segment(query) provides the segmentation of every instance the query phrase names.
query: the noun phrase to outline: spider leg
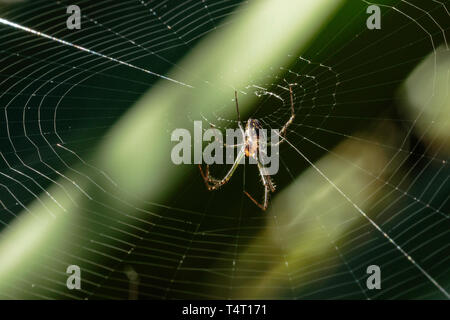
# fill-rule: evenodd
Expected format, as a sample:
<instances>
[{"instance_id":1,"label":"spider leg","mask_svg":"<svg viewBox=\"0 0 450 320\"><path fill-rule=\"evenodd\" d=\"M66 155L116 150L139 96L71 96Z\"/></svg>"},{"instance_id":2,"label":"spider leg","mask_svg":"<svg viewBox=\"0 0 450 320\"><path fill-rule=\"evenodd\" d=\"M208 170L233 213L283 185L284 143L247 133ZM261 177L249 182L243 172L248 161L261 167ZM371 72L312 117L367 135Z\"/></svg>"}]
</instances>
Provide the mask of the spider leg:
<instances>
[{"instance_id":1,"label":"spider leg","mask_svg":"<svg viewBox=\"0 0 450 320\"><path fill-rule=\"evenodd\" d=\"M258 159L257 165L258 165L259 172L261 176L263 183L265 187L267 186L271 192L275 192L275 186L272 180L270 175L268 175L266 169Z\"/></svg>"},{"instance_id":2,"label":"spider leg","mask_svg":"<svg viewBox=\"0 0 450 320\"><path fill-rule=\"evenodd\" d=\"M262 180L264 187L264 200L263 204L261 204L257 201L246 191L244 191L244 195L245 194L259 207L264 211L267 209L268 205L269 196L269 192L274 192L275 190L275 186L272 181L269 175L266 175L265 169L264 168L262 164L258 161L258 167Z\"/></svg>"},{"instance_id":3,"label":"spider leg","mask_svg":"<svg viewBox=\"0 0 450 320\"><path fill-rule=\"evenodd\" d=\"M199 164L199 169L206 186L209 191L216 190L228 182L231 177L237 168L241 161L244 156L244 148L242 148L238 154L233 165L227 173L222 179L217 179L211 176L209 172L209 165L206 165L206 169L204 173L201 164Z\"/></svg>"},{"instance_id":4,"label":"spider leg","mask_svg":"<svg viewBox=\"0 0 450 320\"><path fill-rule=\"evenodd\" d=\"M224 143L222 144L226 147L232 148L232 147L234 148L241 147L244 145L242 144L238 144L228 145Z\"/></svg>"},{"instance_id":5,"label":"spider leg","mask_svg":"<svg viewBox=\"0 0 450 320\"><path fill-rule=\"evenodd\" d=\"M246 191L244 191L244 194L248 196L250 200L254 203L261 209L264 211L267 209L268 205L268 191L269 191L267 187L265 189L264 204L261 204L257 201Z\"/></svg>"},{"instance_id":6,"label":"spider leg","mask_svg":"<svg viewBox=\"0 0 450 320\"><path fill-rule=\"evenodd\" d=\"M235 98L236 108L238 119L238 125L242 133L243 137L245 136L245 135L241 120L240 115L238 104L238 101L237 92L235 89Z\"/></svg>"},{"instance_id":7,"label":"spider leg","mask_svg":"<svg viewBox=\"0 0 450 320\"><path fill-rule=\"evenodd\" d=\"M285 135L288 128L293 122L295 118L295 112L292 87L293 86L289 85L290 98L291 110L291 116L287 122L285 124L280 131L279 135L282 139L276 143L271 143L270 142L271 146L276 146L284 142Z\"/></svg>"},{"instance_id":8,"label":"spider leg","mask_svg":"<svg viewBox=\"0 0 450 320\"><path fill-rule=\"evenodd\" d=\"M205 172L203 171L202 166L200 163L198 166L202 177L207 185L208 189L209 187L209 183L217 183L219 180L216 179L211 176L209 172L209 165L206 165L206 169Z\"/></svg>"},{"instance_id":9,"label":"spider leg","mask_svg":"<svg viewBox=\"0 0 450 320\"><path fill-rule=\"evenodd\" d=\"M224 143L222 139L218 138L215 138L226 148L236 148L244 145L242 144L244 143L238 144L228 144ZM217 129L213 124L210 124L211 129L212 128Z\"/></svg>"},{"instance_id":10,"label":"spider leg","mask_svg":"<svg viewBox=\"0 0 450 320\"><path fill-rule=\"evenodd\" d=\"M226 147L242 147L231 169L227 173L223 179L217 179L211 176L209 172L209 165L207 164L205 172L203 170L201 164L199 164L199 169L206 186L208 190L216 190L229 181L229 180L237 168L237 167L241 161L245 154L244 151L244 143L238 144L228 145L221 141L220 142ZM238 119L238 124L240 129L243 136L245 136L245 132L242 126L238 104L237 92L235 89L235 96L236 108ZM210 126L214 127L211 123Z\"/></svg>"}]
</instances>

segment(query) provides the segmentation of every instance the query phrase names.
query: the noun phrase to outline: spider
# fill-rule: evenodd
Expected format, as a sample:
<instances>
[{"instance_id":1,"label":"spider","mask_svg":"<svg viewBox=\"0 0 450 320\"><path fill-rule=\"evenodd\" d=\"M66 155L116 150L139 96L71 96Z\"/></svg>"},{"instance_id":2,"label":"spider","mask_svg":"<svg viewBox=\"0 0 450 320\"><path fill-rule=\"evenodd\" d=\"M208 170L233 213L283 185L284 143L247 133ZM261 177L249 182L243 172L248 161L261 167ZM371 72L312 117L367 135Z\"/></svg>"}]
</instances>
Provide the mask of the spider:
<instances>
[{"instance_id":1,"label":"spider","mask_svg":"<svg viewBox=\"0 0 450 320\"><path fill-rule=\"evenodd\" d=\"M225 147L241 147L241 148L231 168L222 179L217 179L211 176L209 172L209 165L206 165L206 169L204 172L200 163L199 165L199 169L206 186L209 191L216 190L228 182L237 168L240 162L244 156L251 157L256 160L258 168L264 187L264 201L262 205L252 197L248 192L244 190L245 195L260 208L264 211L268 208L269 193L275 191L275 186L269 174L267 174L263 165L258 158L260 143L260 134L259 132L262 128L261 122L256 119L249 118L246 123L244 130L241 122L237 95L237 91L235 91L235 98L238 121L238 125L244 138L244 142L236 145L227 145L222 142ZM291 115L280 131L279 135L282 139L275 144L269 143L272 145L277 145L283 142L288 128L295 118L295 113L292 87L289 84L290 101Z\"/></svg>"}]
</instances>

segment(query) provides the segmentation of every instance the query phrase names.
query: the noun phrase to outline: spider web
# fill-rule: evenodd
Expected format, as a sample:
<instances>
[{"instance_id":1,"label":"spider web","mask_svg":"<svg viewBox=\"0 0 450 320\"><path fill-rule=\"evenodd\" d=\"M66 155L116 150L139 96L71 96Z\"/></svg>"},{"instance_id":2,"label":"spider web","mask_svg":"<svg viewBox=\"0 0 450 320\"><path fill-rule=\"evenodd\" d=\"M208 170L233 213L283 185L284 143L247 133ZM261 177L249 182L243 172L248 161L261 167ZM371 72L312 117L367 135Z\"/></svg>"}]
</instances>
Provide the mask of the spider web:
<instances>
[{"instance_id":1,"label":"spider web","mask_svg":"<svg viewBox=\"0 0 450 320\"><path fill-rule=\"evenodd\" d=\"M6 241L7 232L30 215L37 231L59 215L78 215L65 224L52 245L35 253L35 258L0 291L1 298L70 298L81 299L138 297L143 299L188 298L226 299L231 298L347 298L366 299L419 298L448 298L450 289L449 272L449 200L448 135L441 138L449 124L445 114L449 85L449 1L377 1L382 10L382 29L377 32L365 28L367 1L344 5L340 18L333 19L323 32L324 36L309 46L301 55L286 53L293 64L277 65L249 74L246 86L219 86L197 74L183 70L178 61L209 35L233 24L234 18L248 7L240 1L77 1L83 13L83 28L75 33L60 26L65 25L67 1L25 1L0 9L0 95L1 115L0 222L2 226L0 241ZM191 125L195 119L222 129L237 127L232 98L236 88L243 106L249 98L257 101L253 111L242 118L258 118L266 128L280 129L290 117L289 84L293 87L296 116L280 149L280 171L274 178L278 186L268 211L263 213L242 194L247 189L259 200L262 190L257 173L251 166L242 166L227 185L213 193L206 192L198 171L180 181L178 193L162 201L127 189L126 184L92 161L92 155L111 134L111 130L144 93L161 81L197 94L190 80L199 79L215 92L231 96L228 104L212 106L205 112L187 110ZM421 103L412 107L410 88L402 89L405 77L421 63L429 69L428 86L421 96ZM65 269L72 264L81 266L83 285L80 291L67 291ZM381 266L383 290L368 290L366 268L371 265ZM175 126L174 114L168 113L162 126L166 134ZM170 136L149 137L149 147ZM214 165L214 175L221 176L227 168ZM184 76L180 79L166 75L174 69Z\"/></svg>"}]
</instances>

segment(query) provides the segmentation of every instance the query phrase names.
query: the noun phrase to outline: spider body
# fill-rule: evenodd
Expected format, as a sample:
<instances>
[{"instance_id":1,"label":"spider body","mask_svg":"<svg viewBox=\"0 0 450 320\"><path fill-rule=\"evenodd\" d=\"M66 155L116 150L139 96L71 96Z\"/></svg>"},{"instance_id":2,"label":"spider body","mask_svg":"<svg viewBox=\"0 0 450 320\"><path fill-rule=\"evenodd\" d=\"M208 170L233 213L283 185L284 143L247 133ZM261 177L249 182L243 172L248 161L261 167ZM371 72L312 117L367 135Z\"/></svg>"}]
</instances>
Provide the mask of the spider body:
<instances>
[{"instance_id":1,"label":"spider body","mask_svg":"<svg viewBox=\"0 0 450 320\"><path fill-rule=\"evenodd\" d=\"M244 156L255 159L257 164L261 179L264 186L264 201L262 205L252 197L249 193L244 190L244 193L259 207L263 210L266 210L268 206L269 193L275 191L275 186L271 178L266 169L261 162L259 158L261 137L263 128L260 121L256 119L249 118L245 125L245 131L241 123L238 102L237 93L235 90L235 95L236 109L238 117L238 125L244 138L243 144L229 145L224 144L225 147L239 147L240 150L231 168L222 179L217 179L211 176L209 170L209 165L207 165L204 173L201 165L199 165L200 172L207 187L210 191L218 189L229 181ZM291 106L291 116L280 131L279 136L283 139L274 144L271 142L267 145L277 145L283 142L287 129L294 119L295 115L292 87L289 85L290 100Z\"/></svg>"},{"instance_id":2,"label":"spider body","mask_svg":"<svg viewBox=\"0 0 450 320\"><path fill-rule=\"evenodd\" d=\"M245 127L244 138L245 152L245 156L250 157L257 159L259 151L260 137L260 131L262 127L261 123L256 119L252 119L250 118L247 122Z\"/></svg>"}]
</instances>

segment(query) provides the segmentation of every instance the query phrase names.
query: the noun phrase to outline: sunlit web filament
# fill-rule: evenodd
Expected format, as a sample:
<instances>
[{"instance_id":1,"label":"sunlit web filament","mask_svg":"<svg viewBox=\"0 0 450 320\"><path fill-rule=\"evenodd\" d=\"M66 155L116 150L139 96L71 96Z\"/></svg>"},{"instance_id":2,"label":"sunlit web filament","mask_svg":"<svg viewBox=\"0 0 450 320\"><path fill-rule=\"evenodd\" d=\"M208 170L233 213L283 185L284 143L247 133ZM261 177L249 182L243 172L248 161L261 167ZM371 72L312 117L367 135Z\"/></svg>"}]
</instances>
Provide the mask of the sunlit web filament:
<instances>
[{"instance_id":1,"label":"sunlit web filament","mask_svg":"<svg viewBox=\"0 0 450 320\"><path fill-rule=\"evenodd\" d=\"M34 34L38 36L46 38L55 41L64 45L69 46L88 53L104 58L109 60L132 68L161 78L187 87L193 88L192 86L177 80L171 78L134 65L103 54L69 42L46 34L24 26L18 24L7 20L0 17L0 23Z\"/></svg>"}]
</instances>

